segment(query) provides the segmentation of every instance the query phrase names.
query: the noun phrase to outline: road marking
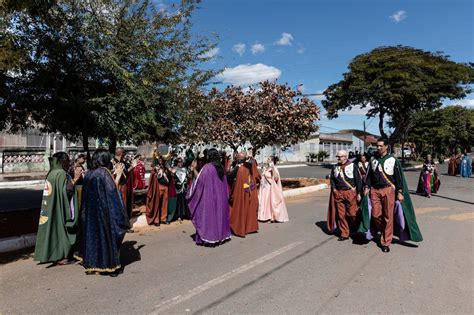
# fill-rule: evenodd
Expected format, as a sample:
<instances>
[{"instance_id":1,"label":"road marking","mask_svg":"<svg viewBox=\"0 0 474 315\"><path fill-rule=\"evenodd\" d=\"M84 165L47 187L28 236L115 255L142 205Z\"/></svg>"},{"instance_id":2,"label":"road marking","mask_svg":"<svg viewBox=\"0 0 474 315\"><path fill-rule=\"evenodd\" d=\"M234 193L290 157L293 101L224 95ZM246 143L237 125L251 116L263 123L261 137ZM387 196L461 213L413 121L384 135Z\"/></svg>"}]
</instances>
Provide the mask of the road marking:
<instances>
[{"instance_id":1,"label":"road marking","mask_svg":"<svg viewBox=\"0 0 474 315\"><path fill-rule=\"evenodd\" d=\"M210 289L215 286L228 280L249 270L294 248L302 244L304 242L300 241L298 242L294 242L266 255L231 271L207 282L190 290L184 295L178 295L155 306L156 310L150 314L157 314L166 310L173 306L181 303L205 291Z\"/></svg>"},{"instance_id":2,"label":"road marking","mask_svg":"<svg viewBox=\"0 0 474 315\"><path fill-rule=\"evenodd\" d=\"M441 217L442 219L446 219L454 221L462 221L473 220L474 218L474 214L473 212L469 212L467 213L455 214Z\"/></svg>"}]
</instances>

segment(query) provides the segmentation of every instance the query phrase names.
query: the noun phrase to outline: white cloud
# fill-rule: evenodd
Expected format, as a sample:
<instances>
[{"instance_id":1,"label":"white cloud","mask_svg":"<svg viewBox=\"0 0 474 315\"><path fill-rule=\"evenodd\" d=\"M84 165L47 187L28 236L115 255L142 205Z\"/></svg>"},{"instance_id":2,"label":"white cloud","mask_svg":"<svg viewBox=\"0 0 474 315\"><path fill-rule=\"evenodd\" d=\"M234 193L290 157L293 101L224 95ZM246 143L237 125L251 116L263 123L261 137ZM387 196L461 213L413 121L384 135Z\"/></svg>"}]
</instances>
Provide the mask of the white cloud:
<instances>
[{"instance_id":1,"label":"white cloud","mask_svg":"<svg viewBox=\"0 0 474 315\"><path fill-rule=\"evenodd\" d=\"M281 34L281 38L275 43L278 45L292 45L293 38L292 34L284 32L284 33Z\"/></svg>"},{"instance_id":2,"label":"white cloud","mask_svg":"<svg viewBox=\"0 0 474 315\"><path fill-rule=\"evenodd\" d=\"M301 46L301 47L297 49L297 53L302 54L305 52L305 48Z\"/></svg>"},{"instance_id":3,"label":"white cloud","mask_svg":"<svg viewBox=\"0 0 474 315\"><path fill-rule=\"evenodd\" d=\"M232 50L241 56L245 53L246 48L246 44L242 43L240 43L233 45L233 46Z\"/></svg>"},{"instance_id":4,"label":"white cloud","mask_svg":"<svg viewBox=\"0 0 474 315\"><path fill-rule=\"evenodd\" d=\"M398 23L407 18L407 16L406 11L402 10L401 10L399 11L398 11L392 15L391 14L390 19L396 23Z\"/></svg>"},{"instance_id":5,"label":"white cloud","mask_svg":"<svg viewBox=\"0 0 474 315\"><path fill-rule=\"evenodd\" d=\"M281 71L274 67L259 63L253 65L249 64L245 64L239 65L233 68L225 68L223 72L217 76L225 83L236 85L249 85L258 83L262 81L269 80L274 80L280 77Z\"/></svg>"},{"instance_id":6,"label":"white cloud","mask_svg":"<svg viewBox=\"0 0 474 315\"><path fill-rule=\"evenodd\" d=\"M259 43L255 43L255 44L251 46L251 50L252 54L257 55L255 54L262 53L265 51L265 46Z\"/></svg>"},{"instance_id":7,"label":"white cloud","mask_svg":"<svg viewBox=\"0 0 474 315\"><path fill-rule=\"evenodd\" d=\"M465 99L457 100L450 101L452 102L448 105L453 106L458 105L466 107L473 107L474 109L474 99L468 98Z\"/></svg>"},{"instance_id":8,"label":"white cloud","mask_svg":"<svg viewBox=\"0 0 474 315\"><path fill-rule=\"evenodd\" d=\"M211 59L217 56L220 50L218 47L215 47L206 52L199 57L203 58L207 58Z\"/></svg>"},{"instance_id":9,"label":"white cloud","mask_svg":"<svg viewBox=\"0 0 474 315\"><path fill-rule=\"evenodd\" d=\"M351 110L345 111L341 111L340 114L351 115L357 115L359 116L366 115L370 109L374 108L372 107L370 104L363 108L362 109L360 105L354 106L353 106Z\"/></svg>"}]
</instances>

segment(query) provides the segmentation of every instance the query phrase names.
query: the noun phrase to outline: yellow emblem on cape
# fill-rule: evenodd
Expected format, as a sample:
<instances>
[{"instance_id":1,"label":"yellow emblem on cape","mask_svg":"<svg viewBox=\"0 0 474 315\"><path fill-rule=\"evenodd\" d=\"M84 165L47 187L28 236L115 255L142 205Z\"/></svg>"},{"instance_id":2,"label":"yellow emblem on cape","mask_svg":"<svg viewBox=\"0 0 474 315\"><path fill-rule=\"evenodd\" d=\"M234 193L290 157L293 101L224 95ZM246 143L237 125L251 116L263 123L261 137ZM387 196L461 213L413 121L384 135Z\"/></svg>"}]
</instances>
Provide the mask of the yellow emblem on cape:
<instances>
[{"instance_id":1,"label":"yellow emblem on cape","mask_svg":"<svg viewBox=\"0 0 474 315\"><path fill-rule=\"evenodd\" d=\"M40 215L39 220L39 225L45 224L48 220L49 218L46 216Z\"/></svg>"},{"instance_id":2,"label":"yellow emblem on cape","mask_svg":"<svg viewBox=\"0 0 474 315\"><path fill-rule=\"evenodd\" d=\"M50 196L52 193L52 187L51 183L47 180L46 179L43 192L43 196Z\"/></svg>"}]
</instances>

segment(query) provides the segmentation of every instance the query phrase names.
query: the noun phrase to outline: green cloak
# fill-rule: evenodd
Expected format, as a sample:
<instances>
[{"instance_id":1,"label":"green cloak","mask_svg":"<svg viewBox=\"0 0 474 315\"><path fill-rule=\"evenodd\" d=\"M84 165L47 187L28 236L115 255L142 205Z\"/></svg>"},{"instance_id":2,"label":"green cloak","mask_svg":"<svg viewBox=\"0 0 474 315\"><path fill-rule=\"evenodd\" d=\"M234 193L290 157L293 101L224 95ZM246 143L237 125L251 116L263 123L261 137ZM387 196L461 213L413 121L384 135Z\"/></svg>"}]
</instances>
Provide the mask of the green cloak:
<instances>
[{"instance_id":1,"label":"green cloak","mask_svg":"<svg viewBox=\"0 0 474 315\"><path fill-rule=\"evenodd\" d=\"M416 219L415 213L406 181L402 169L402 167L398 159L395 159L395 171L399 170L402 181L404 201L400 203L403 212L403 216L405 221L405 229L402 231L398 231L396 228L396 224L394 224L394 234L401 237L402 232L406 239L417 242L424 240L418 226ZM360 205L362 217L358 232L367 234L370 230L370 225L371 213L369 201L369 196L364 196L362 200ZM388 154L383 160L391 156ZM392 186L394 186L392 182ZM394 216L394 220L396 219Z\"/></svg>"},{"instance_id":2,"label":"green cloak","mask_svg":"<svg viewBox=\"0 0 474 315\"><path fill-rule=\"evenodd\" d=\"M76 243L76 228L78 217L78 206L74 207L74 213L72 213L66 189L67 179L67 175L59 162L55 157L50 160L50 170L47 176L44 189L35 249L34 260L42 262L52 262L69 257L72 246Z\"/></svg>"}]
</instances>

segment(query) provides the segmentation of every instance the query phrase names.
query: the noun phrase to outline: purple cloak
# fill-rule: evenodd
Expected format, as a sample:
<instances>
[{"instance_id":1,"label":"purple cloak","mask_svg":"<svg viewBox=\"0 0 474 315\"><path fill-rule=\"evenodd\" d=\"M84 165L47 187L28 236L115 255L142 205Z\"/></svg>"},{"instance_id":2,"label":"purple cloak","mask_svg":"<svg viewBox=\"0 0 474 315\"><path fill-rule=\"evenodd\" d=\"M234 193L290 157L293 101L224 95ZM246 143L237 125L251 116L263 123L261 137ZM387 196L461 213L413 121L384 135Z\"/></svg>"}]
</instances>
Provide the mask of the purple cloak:
<instances>
[{"instance_id":1,"label":"purple cloak","mask_svg":"<svg viewBox=\"0 0 474 315\"><path fill-rule=\"evenodd\" d=\"M191 219L196 231L195 240L196 244L209 243L217 243L230 238L231 234L229 220L228 188L225 174L222 179L219 178L216 169L212 163L207 163L201 170L198 176L194 182L187 196L188 205L191 213Z\"/></svg>"}]
</instances>

